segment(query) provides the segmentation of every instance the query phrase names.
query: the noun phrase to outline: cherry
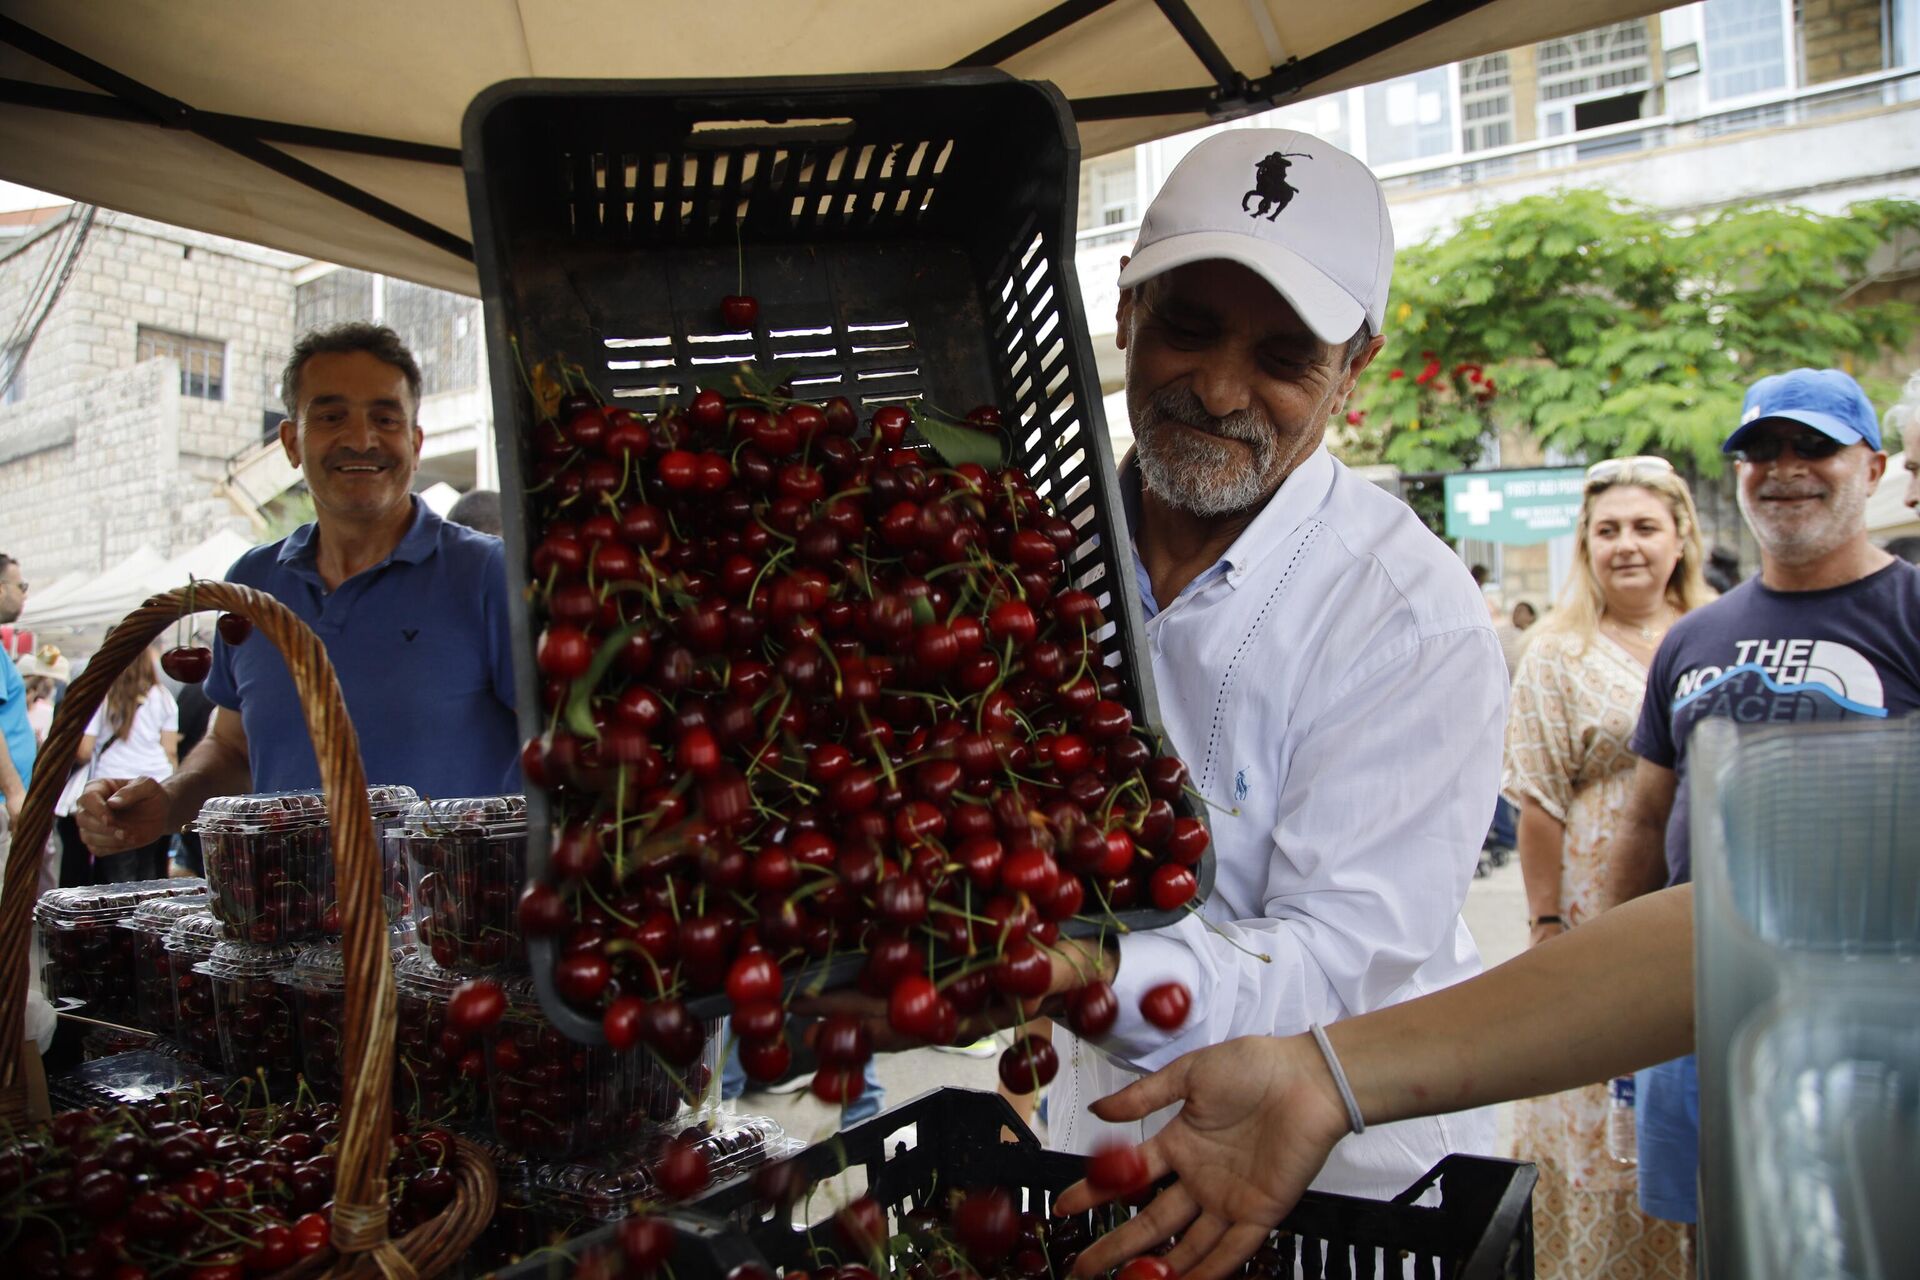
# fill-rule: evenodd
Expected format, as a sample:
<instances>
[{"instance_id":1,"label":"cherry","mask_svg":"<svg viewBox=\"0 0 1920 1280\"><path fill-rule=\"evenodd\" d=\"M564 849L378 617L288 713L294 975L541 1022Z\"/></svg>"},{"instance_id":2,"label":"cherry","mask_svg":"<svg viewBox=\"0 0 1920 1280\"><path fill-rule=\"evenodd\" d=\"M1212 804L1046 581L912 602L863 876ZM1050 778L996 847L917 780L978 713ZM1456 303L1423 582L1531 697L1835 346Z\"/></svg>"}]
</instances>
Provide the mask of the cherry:
<instances>
[{"instance_id":1,"label":"cherry","mask_svg":"<svg viewBox=\"0 0 1920 1280\"><path fill-rule=\"evenodd\" d=\"M622 1051L632 1048L640 1042L647 1008L646 1002L638 997L624 994L611 1002L602 1017L602 1026L607 1042L612 1048Z\"/></svg>"},{"instance_id":2,"label":"cherry","mask_svg":"<svg viewBox=\"0 0 1920 1280\"><path fill-rule=\"evenodd\" d=\"M1115 1280L1178 1280L1178 1272L1162 1257L1150 1254L1134 1257L1119 1268Z\"/></svg>"},{"instance_id":3,"label":"cherry","mask_svg":"<svg viewBox=\"0 0 1920 1280\"><path fill-rule=\"evenodd\" d=\"M721 299L720 308L722 318L733 330L751 330L759 318L759 305L756 299L749 295L727 295Z\"/></svg>"},{"instance_id":4,"label":"cherry","mask_svg":"<svg viewBox=\"0 0 1920 1280\"><path fill-rule=\"evenodd\" d=\"M595 1001L606 988L611 978L611 968L605 956L589 952L575 952L560 957L555 963L553 977L555 987L563 997L576 1004L589 1004Z\"/></svg>"},{"instance_id":5,"label":"cherry","mask_svg":"<svg viewBox=\"0 0 1920 1280\"><path fill-rule=\"evenodd\" d=\"M1113 1142L1096 1147L1087 1158L1085 1168L1086 1181L1094 1190L1117 1196L1129 1196L1145 1189L1149 1181L1149 1172L1144 1154L1136 1144Z\"/></svg>"},{"instance_id":6,"label":"cherry","mask_svg":"<svg viewBox=\"0 0 1920 1280\"><path fill-rule=\"evenodd\" d=\"M541 636L536 657L536 664L543 673L564 680L572 681L585 674L591 664L594 654L593 642L578 627L557 623L549 626Z\"/></svg>"},{"instance_id":7,"label":"cherry","mask_svg":"<svg viewBox=\"0 0 1920 1280\"><path fill-rule=\"evenodd\" d=\"M986 628L996 637L1013 642L1017 648L1025 648L1033 643L1038 630L1037 619L1031 607L1025 601L1009 600L994 606L986 617Z\"/></svg>"},{"instance_id":8,"label":"cherry","mask_svg":"<svg viewBox=\"0 0 1920 1280\"><path fill-rule=\"evenodd\" d=\"M953 1212L954 1238L977 1266L990 1267L1012 1252L1020 1237L1019 1215L1007 1191L998 1187L970 1192L963 1197Z\"/></svg>"},{"instance_id":9,"label":"cherry","mask_svg":"<svg viewBox=\"0 0 1920 1280\"><path fill-rule=\"evenodd\" d=\"M696 428L705 431L717 430L725 425L727 410L725 398L717 391L709 388L698 391L689 403L688 416Z\"/></svg>"},{"instance_id":10,"label":"cherry","mask_svg":"<svg viewBox=\"0 0 1920 1280\"><path fill-rule=\"evenodd\" d=\"M527 883L521 894L516 916L522 931L529 937L553 936L565 930L571 922L571 913L561 896L551 885L536 881Z\"/></svg>"},{"instance_id":11,"label":"cherry","mask_svg":"<svg viewBox=\"0 0 1920 1280\"><path fill-rule=\"evenodd\" d=\"M782 989L782 979L776 959L766 951L756 950L744 953L735 960L726 977L726 990L728 998L736 1007L758 1001L772 1002L778 999Z\"/></svg>"},{"instance_id":12,"label":"cherry","mask_svg":"<svg viewBox=\"0 0 1920 1280\"><path fill-rule=\"evenodd\" d=\"M998 1066L1000 1080L1009 1092L1016 1094L1030 1093L1049 1084L1057 1073L1059 1063L1056 1052L1048 1039L1038 1035L1030 1035L1018 1040L1001 1055Z\"/></svg>"},{"instance_id":13,"label":"cherry","mask_svg":"<svg viewBox=\"0 0 1920 1280\"><path fill-rule=\"evenodd\" d=\"M958 1017L950 1001L939 992L932 980L923 975L915 974L900 978L892 984L888 1000L888 1019L891 1027L902 1034L930 1043L945 1043L951 1040Z\"/></svg>"},{"instance_id":14,"label":"cherry","mask_svg":"<svg viewBox=\"0 0 1920 1280\"><path fill-rule=\"evenodd\" d=\"M1182 983L1168 982L1149 988L1143 995L1140 1002L1141 1015L1151 1024L1163 1030L1176 1030L1185 1023L1191 1006L1191 994Z\"/></svg>"},{"instance_id":15,"label":"cherry","mask_svg":"<svg viewBox=\"0 0 1920 1280\"><path fill-rule=\"evenodd\" d=\"M990 971L994 986L1004 994L1031 999L1046 995L1052 979L1052 963L1048 956L1030 942L1022 940L1007 947L1001 959Z\"/></svg>"},{"instance_id":16,"label":"cherry","mask_svg":"<svg viewBox=\"0 0 1920 1280\"><path fill-rule=\"evenodd\" d=\"M216 629L220 637L230 646L237 646L245 642L252 632L254 623L242 614L224 613L217 618Z\"/></svg>"},{"instance_id":17,"label":"cherry","mask_svg":"<svg viewBox=\"0 0 1920 1280\"><path fill-rule=\"evenodd\" d=\"M1111 986L1103 980L1097 979L1068 995L1067 1023L1076 1036L1096 1040L1105 1036L1115 1023L1118 1013L1118 1000Z\"/></svg>"},{"instance_id":18,"label":"cherry","mask_svg":"<svg viewBox=\"0 0 1920 1280\"><path fill-rule=\"evenodd\" d=\"M845 1014L835 1014L824 1018L819 1025L813 1046L818 1059L826 1065L860 1068L872 1057L873 1047L866 1025L860 1018Z\"/></svg>"},{"instance_id":19,"label":"cherry","mask_svg":"<svg viewBox=\"0 0 1920 1280\"><path fill-rule=\"evenodd\" d=\"M743 1041L739 1050L742 1066L750 1078L761 1081L772 1081L784 1078L792 1067L792 1049L784 1036L772 1039Z\"/></svg>"},{"instance_id":20,"label":"cherry","mask_svg":"<svg viewBox=\"0 0 1920 1280\"><path fill-rule=\"evenodd\" d=\"M1198 890L1197 878L1190 868L1173 862L1156 868L1149 879L1149 894L1156 908L1161 911L1172 911L1192 901Z\"/></svg>"},{"instance_id":21,"label":"cherry","mask_svg":"<svg viewBox=\"0 0 1920 1280\"><path fill-rule=\"evenodd\" d=\"M1186 866L1197 864L1203 855L1210 842L1210 836L1205 826L1193 817L1181 817L1174 820L1171 832L1166 841L1166 852L1168 857Z\"/></svg>"},{"instance_id":22,"label":"cherry","mask_svg":"<svg viewBox=\"0 0 1920 1280\"><path fill-rule=\"evenodd\" d=\"M507 1008L506 996L499 984L489 979L471 979L460 984L449 998L447 1009L447 1023L456 1033L464 1037L471 1037L491 1029L499 1023Z\"/></svg>"},{"instance_id":23,"label":"cherry","mask_svg":"<svg viewBox=\"0 0 1920 1280\"><path fill-rule=\"evenodd\" d=\"M205 646L178 646L168 649L161 655L160 662L162 668L168 676L184 684L197 684L202 682L211 671L213 658L212 651Z\"/></svg>"},{"instance_id":24,"label":"cherry","mask_svg":"<svg viewBox=\"0 0 1920 1280\"><path fill-rule=\"evenodd\" d=\"M654 1169L655 1180L662 1193L670 1200L686 1200L704 1190L711 1180L709 1159L699 1144L681 1136L670 1141Z\"/></svg>"},{"instance_id":25,"label":"cherry","mask_svg":"<svg viewBox=\"0 0 1920 1280\"><path fill-rule=\"evenodd\" d=\"M835 1214L833 1220L835 1233L853 1256L877 1260L881 1257L887 1241L886 1211L870 1196L861 1196L850 1202Z\"/></svg>"}]
</instances>

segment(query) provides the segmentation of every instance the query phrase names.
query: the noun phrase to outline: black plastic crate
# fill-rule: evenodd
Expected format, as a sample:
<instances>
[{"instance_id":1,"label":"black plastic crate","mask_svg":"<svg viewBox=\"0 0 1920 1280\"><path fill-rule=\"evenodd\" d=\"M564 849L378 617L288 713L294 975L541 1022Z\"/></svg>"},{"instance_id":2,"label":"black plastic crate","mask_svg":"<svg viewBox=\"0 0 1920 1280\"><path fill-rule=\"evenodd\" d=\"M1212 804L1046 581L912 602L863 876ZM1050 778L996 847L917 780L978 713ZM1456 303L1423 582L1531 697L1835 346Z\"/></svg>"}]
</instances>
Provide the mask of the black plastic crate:
<instances>
[{"instance_id":1,"label":"black plastic crate","mask_svg":"<svg viewBox=\"0 0 1920 1280\"><path fill-rule=\"evenodd\" d=\"M1299 1277L1403 1276L1428 1280L1523 1280L1534 1275L1530 1200L1536 1177L1533 1165L1452 1154L1391 1202L1308 1191L1270 1239ZM1002 1098L990 1093L946 1088L923 1095L794 1156L813 1182L855 1166L864 1168L869 1194L889 1210L891 1230L899 1232L904 1214L954 1190L996 1186L1010 1191L1020 1209L1047 1213L1054 1196L1081 1178L1083 1157L1045 1150ZM738 1180L717 1189L698 1202L696 1218L706 1225L683 1238L673 1266L680 1280L718 1280L749 1255L775 1267L811 1267L812 1240L831 1241L830 1208L820 1196L806 1227L793 1227L785 1214L755 1202L751 1180ZM557 1280L570 1274L575 1258L613 1239L607 1227L501 1273L513 1280ZM906 1125L916 1126L915 1146L886 1148ZM1413 1203L1437 1187L1441 1203L1429 1207ZM715 1252L710 1241L728 1239L727 1252ZM1013 1142L1000 1141L1003 1126L1017 1136ZM744 1257L736 1246L743 1240L752 1252Z\"/></svg>"},{"instance_id":2,"label":"black plastic crate","mask_svg":"<svg viewBox=\"0 0 1920 1280\"><path fill-rule=\"evenodd\" d=\"M488 333L510 581L526 582L529 551L523 451L533 423L512 343L533 359L558 352L584 364L608 401L650 411L741 361L755 361L811 400L844 394L861 410L918 397L953 414L989 402L1009 411L1016 464L1083 535L1067 575L1099 600L1109 622L1099 635L1104 661L1122 673L1136 727L1157 735L1161 726L1127 543L1118 483L1073 262L1079 155L1070 108L1054 87L987 71L700 81L518 80L490 87L471 104L463 125L464 161ZM545 730L533 661L537 626L523 592L511 590L520 728L529 738ZM529 958L545 1006L556 1024L579 1041L597 1042L601 1030L551 991L552 944L533 941ZM756 334L733 332L718 316L718 299L742 287L761 305ZM539 789L530 788L529 875L545 874L550 817ZM1184 913L1138 910L1118 917L1129 930L1163 927ZM837 985L858 962L808 975ZM1198 869L1202 897L1212 889L1212 850ZM1205 818L1184 796L1175 812Z\"/></svg>"}]
</instances>

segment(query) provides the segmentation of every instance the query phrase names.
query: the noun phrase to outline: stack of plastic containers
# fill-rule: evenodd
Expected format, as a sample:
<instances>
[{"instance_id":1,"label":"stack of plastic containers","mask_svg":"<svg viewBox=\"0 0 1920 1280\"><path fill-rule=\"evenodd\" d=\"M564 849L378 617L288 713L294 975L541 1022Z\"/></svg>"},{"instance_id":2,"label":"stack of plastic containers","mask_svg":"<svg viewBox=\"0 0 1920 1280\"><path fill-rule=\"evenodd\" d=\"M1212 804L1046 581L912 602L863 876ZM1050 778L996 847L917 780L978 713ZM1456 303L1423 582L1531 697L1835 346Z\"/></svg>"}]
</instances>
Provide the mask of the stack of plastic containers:
<instances>
[{"instance_id":1,"label":"stack of plastic containers","mask_svg":"<svg viewBox=\"0 0 1920 1280\"><path fill-rule=\"evenodd\" d=\"M45 963L42 975L44 993L51 1000L74 998L83 1002L88 1017L124 1025L132 1023L137 1012L135 934L118 927L144 903L157 899L205 894L207 883L196 879L159 880L53 889L40 897L34 905L36 932Z\"/></svg>"},{"instance_id":2,"label":"stack of plastic containers","mask_svg":"<svg viewBox=\"0 0 1920 1280\"><path fill-rule=\"evenodd\" d=\"M176 1036L184 1051L214 1072L225 1071L225 1062L220 1040L211 977L199 969L224 939L224 926L210 911L203 909L171 926L164 945L165 967L173 999Z\"/></svg>"},{"instance_id":3,"label":"stack of plastic containers","mask_svg":"<svg viewBox=\"0 0 1920 1280\"><path fill-rule=\"evenodd\" d=\"M1737 729L1721 721L1700 726L1693 743L1693 858L1698 890L1698 1000L1705 1275L1763 1280L1843 1280L1920 1275L1920 1230L1914 1229L1913 1188L1920 1183L1920 716L1900 721Z\"/></svg>"},{"instance_id":4,"label":"stack of plastic containers","mask_svg":"<svg viewBox=\"0 0 1920 1280\"><path fill-rule=\"evenodd\" d=\"M165 941L173 926L183 919L206 914L206 895L155 899L142 904L120 926L132 934L135 972L135 1026L179 1043L180 1037Z\"/></svg>"},{"instance_id":5,"label":"stack of plastic containers","mask_svg":"<svg viewBox=\"0 0 1920 1280\"><path fill-rule=\"evenodd\" d=\"M633 1214L637 1203L659 1199L653 1171L659 1157L661 1141L640 1152L621 1158L605 1158L578 1163L536 1165L529 1174L532 1211L549 1238L570 1237ZM805 1149L806 1145L788 1137L778 1123L765 1117L740 1117L699 1135L695 1143L707 1160L711 1186L717 1186L769 1162L785 1158Z\"/></svg>"},{"instance_id":6,"label":"stack of plastic containers","mask_svg":"<svg viewBox=\"0 0 1920 1280\"><path fill-rule=\"evenodd\" d=\"M423 801L410 806L388 831L389 860L403 862L412 899L413 919L420 951L444 969L470 973L525 966L514 910L524 880L527 842L526 801L522 795Z\"/></svg>"},{"instance_id":7,"label":"stack of plastic containers","mask_svg":"<svg viewBox=\"0 0 1920 1280\"><path fill-rule=\"evenodd\" d=\"M298 1067L294 1004L286 979L297 952L292 947L272 947L229 940L221 943L196 970L210 980L224 1065L229 1074L242 1077L264 1076L268 1087L276 1091L292 1088Z\"/></svg>"}]
</instances>

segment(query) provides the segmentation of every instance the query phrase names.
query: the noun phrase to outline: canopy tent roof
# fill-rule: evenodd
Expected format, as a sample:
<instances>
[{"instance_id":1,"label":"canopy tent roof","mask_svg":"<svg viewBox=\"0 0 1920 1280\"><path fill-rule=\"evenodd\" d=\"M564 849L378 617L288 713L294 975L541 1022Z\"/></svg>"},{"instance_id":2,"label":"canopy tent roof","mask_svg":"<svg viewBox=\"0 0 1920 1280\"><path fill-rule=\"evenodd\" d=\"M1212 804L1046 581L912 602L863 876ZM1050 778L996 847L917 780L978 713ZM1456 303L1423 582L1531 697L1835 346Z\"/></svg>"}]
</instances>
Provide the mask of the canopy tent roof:
<instances>
[{"instance_id":1,"label":"canopy tent roof","mask_svg":"<svg viewBox=\"0 0 1920 1280\"><path fill-rule=\"evenodd\" d=\"M772 76L997 66L1021 78L1053 81L1071 101L1088 156L1251 113L1291 100L1376 81L1658 10L1655 0L1357 0L1321 5L1279 0L983 0L931 7L881 0L711 0L693 5L654 0L331 0L323 5L279 0L117 0L113 5L11 0L0 20L0 178L101 206L466 293L477 293L459 148L463 111L486 86L517 77L645 78Z\"/></svg>"},{"instance_id":2,"label":"canopy tent roof","mask_svg":"<svg viewBox=\"0 0 1920 1280\"><path fill-rule=\"evenodd\" d=\"M98 575L65 575L44 594L31 596L21 614L21 625L44 630L57 629L81 630L118 621L154 594L185 586L190 579L223 580L234 561L254 544L238 533L224 530L170 560L144 546Z\"/></svg>"}]
</instances>

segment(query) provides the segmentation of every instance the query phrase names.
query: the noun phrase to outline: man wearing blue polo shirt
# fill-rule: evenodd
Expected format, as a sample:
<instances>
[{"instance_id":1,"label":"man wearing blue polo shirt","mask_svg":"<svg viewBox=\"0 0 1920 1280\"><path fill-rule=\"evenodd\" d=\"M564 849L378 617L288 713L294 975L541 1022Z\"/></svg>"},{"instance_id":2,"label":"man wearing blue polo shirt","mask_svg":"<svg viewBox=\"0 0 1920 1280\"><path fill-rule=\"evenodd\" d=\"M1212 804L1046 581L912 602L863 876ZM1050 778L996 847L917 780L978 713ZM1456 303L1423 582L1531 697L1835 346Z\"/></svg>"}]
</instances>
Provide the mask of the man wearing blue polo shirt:
<instances>
[{"instance_id":1,"label":"man wearing blue polo shirt","mask_svg":"<svg viewBox=\"0 0 1920 1280\"><path fill-rule=\"evenodd\" d=\"M351 323L308 335L296 346L282 382L290 417L279 428L288 457L306 476L317 518L279 542L254 549L237 560L227 579L269 592L305 621L324 642L345 697L369 781L410 785L427 797L492 794L520 790L506 578L501 540L446 523L410 493L424 437L417 420L421 377L415 360L391 328ZM206 690L217 709L209 732L170 779L98 779L84 792L77 811L82 835L97 855L138 847L191 821L205 800L216 795L318 787L318 768L291 678L275 647L258 639L236 647L219 640Z\"/></svg>"}]
</instances>

